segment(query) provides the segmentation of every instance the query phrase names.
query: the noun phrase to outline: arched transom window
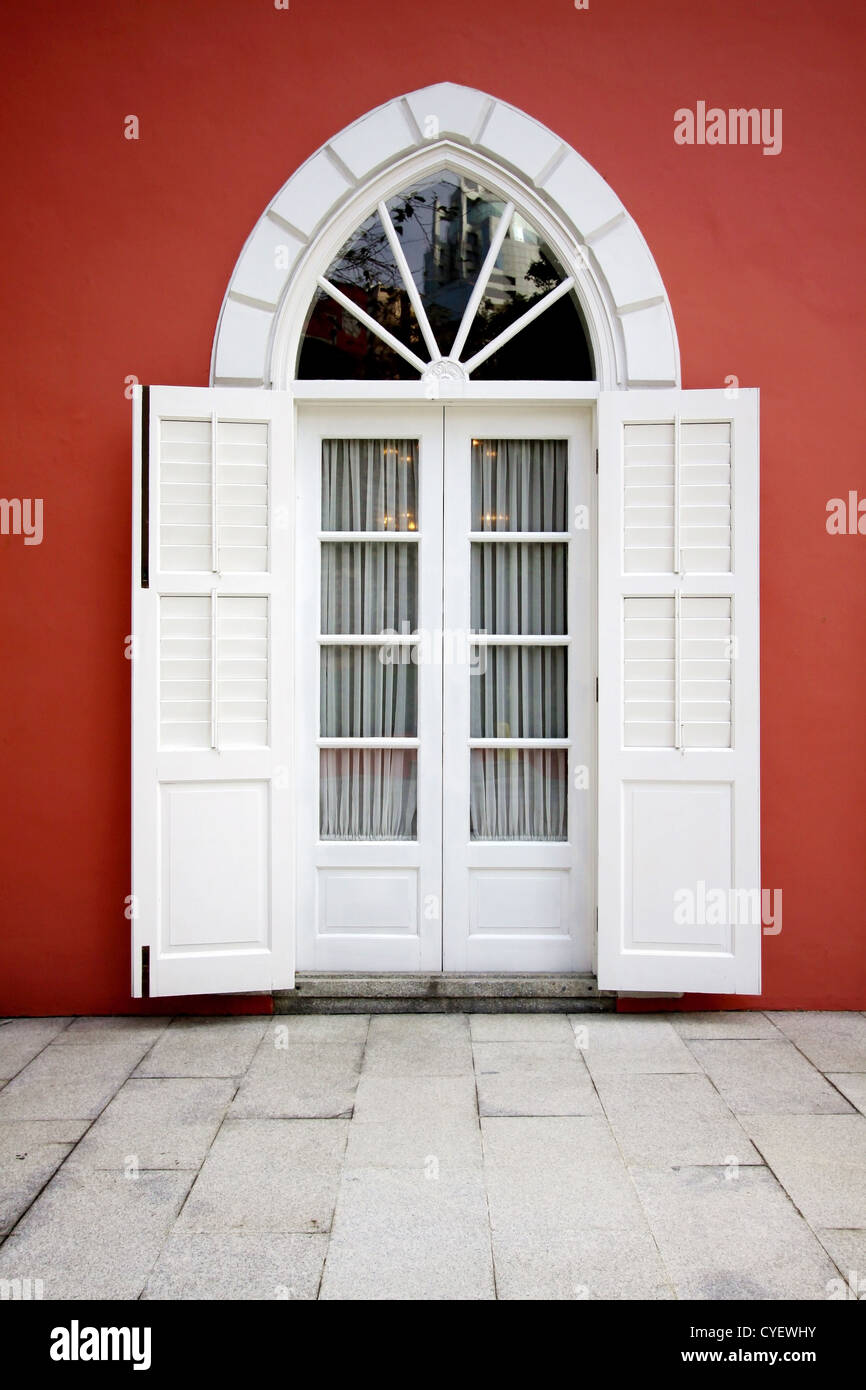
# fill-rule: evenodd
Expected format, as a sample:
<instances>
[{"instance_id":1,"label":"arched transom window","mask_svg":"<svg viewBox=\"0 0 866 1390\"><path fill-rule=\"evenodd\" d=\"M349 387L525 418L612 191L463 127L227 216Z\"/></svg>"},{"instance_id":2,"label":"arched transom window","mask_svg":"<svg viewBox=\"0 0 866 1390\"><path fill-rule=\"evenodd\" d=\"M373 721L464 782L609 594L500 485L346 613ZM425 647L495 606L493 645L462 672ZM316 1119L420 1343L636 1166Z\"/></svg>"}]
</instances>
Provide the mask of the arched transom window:
<instances>
[{"instance_id":1,"label":"arched transom window","mask_svg":"<svg viewBox=\"0 0 866 1390\"><path fill-rule=\"evenodd\" d=\"M595 372L588 337L571 277L540 233L510 202L471 178L443 170L428 181L416 184L380 203L349 238L318 283L302 335L297 374L300 379L455 379L594 380Z\"/></svg>"}]
</instances>

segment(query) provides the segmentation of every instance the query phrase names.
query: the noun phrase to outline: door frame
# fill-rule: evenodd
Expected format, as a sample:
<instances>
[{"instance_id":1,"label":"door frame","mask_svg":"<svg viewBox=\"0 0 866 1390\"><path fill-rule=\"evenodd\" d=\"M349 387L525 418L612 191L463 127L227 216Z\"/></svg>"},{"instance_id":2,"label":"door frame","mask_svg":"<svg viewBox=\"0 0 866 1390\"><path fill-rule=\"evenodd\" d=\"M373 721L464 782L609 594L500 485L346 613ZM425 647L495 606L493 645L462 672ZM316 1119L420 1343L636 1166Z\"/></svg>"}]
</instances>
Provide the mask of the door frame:
<instances>
[{"instance_id":1,"label":"door frame","mask_svg":"<svg viewBox=\"0 0 866 1390\"><path fill-rule=\"evenodd\" d=\"M589 416L589 447L596 466L588 469L589 489L590 660L594 677L598 670L598 570L597 485L598 455L597 382L537 382L497 381L435 384L407 381L358 382L350 381L301 381L293 382L297 524L301 524L301 471L305 465L301 445L304 408L333 406L338 421L348 421L350 410L385 406L474 404L521 410L552 408L560 415L567 407ZM589 886L589 971L597 972L598 797L598 708L596 702L590 735L588 855L591 880ZM309 754L310 720L316 718L315 701L300 679L296 679L295 765L299 772ZM296 881L296 941L299 948L302 930L312 931L316 911L315 894L310 891L311 876L299 874ZM319 593L309 569L305 570L301 545L296 546L296 605L318 612ZM299 841L297 863L302 864L307 845ZM376 860L376 848L365 842L364 853ZM299 620L297 642L309 627ZM573 796L573 765L570 760L570 803ZM295 819L300 841L301 816L299 807ZM362 957L353 968L367 973ZM369 972L388 974L388 967L377 967ZM335 434L352 432L340 423ZM444 973L442 960L431 973ZM440 825L443 859L445 851L443 829ZM439 901L441 911L443 885L440 878ZM303 671L303 662L295 661L296 670ZM309 779L298 779L309 791ZM526 965L514 965L514 970L526 970ZM573 824L569 813L569 834Z\"/></svg>"}]
</instances>

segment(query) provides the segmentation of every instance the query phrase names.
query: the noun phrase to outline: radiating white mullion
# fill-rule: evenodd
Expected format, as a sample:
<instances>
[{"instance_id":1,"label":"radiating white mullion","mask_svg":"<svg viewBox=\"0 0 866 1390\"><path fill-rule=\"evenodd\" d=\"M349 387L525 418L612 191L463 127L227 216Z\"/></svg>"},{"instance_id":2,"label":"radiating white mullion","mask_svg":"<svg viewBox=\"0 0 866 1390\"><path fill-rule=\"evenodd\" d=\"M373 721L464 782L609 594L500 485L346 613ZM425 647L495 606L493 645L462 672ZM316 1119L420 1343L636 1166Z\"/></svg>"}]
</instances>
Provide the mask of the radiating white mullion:
<instances>
[{"instance_id":1,"label":"radiating white mullion","mask_svg":"<svg viewBox=\"0 0 866 1390\"><path fill-rule=\"evenodd\" d=\"M358 305L334 285L325 276L319 276L317 282L336 302L346 309L366 327L413 366L420 374L425 371L427 364Z\"/></svg>"},{"instance_id":2,"label":"radiating white mullion","mask_svg":"<svg viewBox=\"0 0 866 1390\"><path fill-rule=\"evenodd\" d=\"M452 359L458 360L463 349L505 238L509 229L515 209L513 202L508 202L505 208L467 305L450 354Z\"/></svg>"},{"instance_id":3,"label":"radiating white mullion","mask_svg":"<svg viewBox=\"0 0 866 1390\"><path fill-rule=\"evenodd\" d=\"M574 277L569 277L526 311L508 327L463 365L467 373L471 374L474 370L550 307L574 287Z\"/></svg>"},{"instance_id":4,"label":"radiating white mullion","mask_svg":"<svg viewBox=\"0 0 866 1390\"><path fill-rule=\"evenodd\" d=\"M404 252L403 247L394 227L386 202L380 201L378 205L378 213L402 277L424 339L430 353L432 361L440 361L442 356Z\"/></svg>"}]
</instances>

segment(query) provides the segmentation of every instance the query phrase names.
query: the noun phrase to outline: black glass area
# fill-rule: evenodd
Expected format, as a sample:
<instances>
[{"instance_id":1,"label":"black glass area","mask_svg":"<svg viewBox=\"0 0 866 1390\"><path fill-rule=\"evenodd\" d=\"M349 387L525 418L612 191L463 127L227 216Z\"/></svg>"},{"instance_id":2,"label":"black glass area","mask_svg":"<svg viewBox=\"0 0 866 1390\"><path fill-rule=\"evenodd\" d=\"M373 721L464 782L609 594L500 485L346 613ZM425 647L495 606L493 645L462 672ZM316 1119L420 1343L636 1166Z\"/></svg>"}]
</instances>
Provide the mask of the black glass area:
<instances>
[{"instance_id":1,"label":"black glass area","mask_svg":"<svg viewBox=\"0 0 866 1390\"><path fill-rule=\"evenodd\" d=\"M446 171L389 199L386 206L411 277L442 356L451 354L462 319L506 207L505 199L464 176ZM406 283L378 212L371 213L356 230L327 270L326 279L426 365L432 355L414 311ZM568 273L534 227L515 211L498 254L468 336L459 355L464 364L564 280ZM297 373L300 379L418 379L419 365L407 360L321 287L311 305L303 335ZM569 292L470 372L477 379L594 380L594 368L587 334L576 296Z\"/></svg>"}]
</instances>

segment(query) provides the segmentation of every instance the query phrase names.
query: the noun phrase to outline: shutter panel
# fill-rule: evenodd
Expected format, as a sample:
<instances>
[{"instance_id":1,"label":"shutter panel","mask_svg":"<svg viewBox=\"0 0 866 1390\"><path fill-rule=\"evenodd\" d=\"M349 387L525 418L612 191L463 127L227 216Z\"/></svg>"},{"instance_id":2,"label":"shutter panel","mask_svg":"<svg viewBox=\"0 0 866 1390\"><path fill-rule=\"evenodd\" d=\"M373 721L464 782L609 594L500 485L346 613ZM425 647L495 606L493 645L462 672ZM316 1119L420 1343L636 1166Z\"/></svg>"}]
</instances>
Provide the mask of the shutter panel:
<instances>
[{"instance_id":1,"label":"shutter panel","mask_svg":"<svg viewBox=\"0 0 866 1390\"><path fill-rule=\"evenodd\" d=\"M734 400L721 391L602 391L599 403L599 784L598 979L602 989L655 993L759 993L760 987L759 658L758 635L758 392L742 389Z\"/></svg>"},{"instance_id":2,"label":"shutter panel","mask_svg":"<svg viewBox=\"0 0 866 1390\"><path fill-rule=\"evenodd\" d=\"M285 393L227 388L213 390L158 387L135 390L135 498L133 614L133 996L267 991L292 986L294 948L291 783L292 715L292 434L290 397Z\"/></svg>"}]
</instances>

